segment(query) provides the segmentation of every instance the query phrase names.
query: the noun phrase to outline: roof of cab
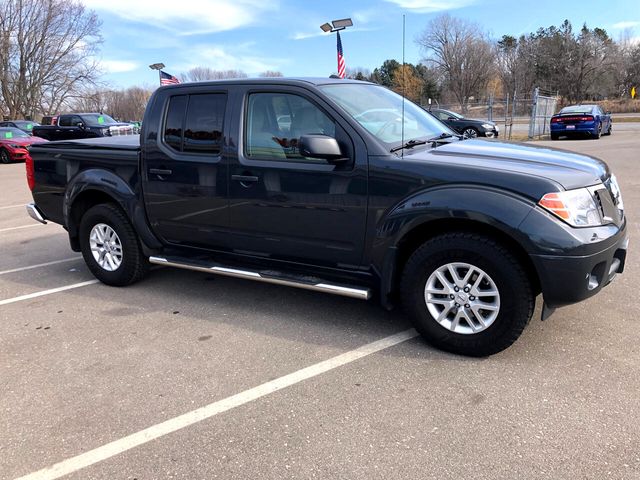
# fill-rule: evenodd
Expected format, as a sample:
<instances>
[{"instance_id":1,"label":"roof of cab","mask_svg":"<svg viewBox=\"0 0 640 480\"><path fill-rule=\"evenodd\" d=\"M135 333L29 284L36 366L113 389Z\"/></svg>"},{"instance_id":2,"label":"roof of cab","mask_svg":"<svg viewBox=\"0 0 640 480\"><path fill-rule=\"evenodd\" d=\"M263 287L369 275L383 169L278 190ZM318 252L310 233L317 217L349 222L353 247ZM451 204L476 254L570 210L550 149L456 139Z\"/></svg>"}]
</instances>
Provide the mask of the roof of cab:
<instances>
[{"instance_id":1,"label":"roof of cab","mask_svg":"<svg viewBox=\"0 0 640 480\"><path fill-rule=\"evenodd\" d=\"M321 85L353 83L360 84L372 84L374 83L350 79L345 79L326 77L262 77L258 78L227 79L221 80L213 80L197 82L189 82L172 85L163 86L162 89L170 89L179 88L185 86L228 85L253 85L257 84L264 85L312 85L317 86Z\"/></svg>"}]
</instances>

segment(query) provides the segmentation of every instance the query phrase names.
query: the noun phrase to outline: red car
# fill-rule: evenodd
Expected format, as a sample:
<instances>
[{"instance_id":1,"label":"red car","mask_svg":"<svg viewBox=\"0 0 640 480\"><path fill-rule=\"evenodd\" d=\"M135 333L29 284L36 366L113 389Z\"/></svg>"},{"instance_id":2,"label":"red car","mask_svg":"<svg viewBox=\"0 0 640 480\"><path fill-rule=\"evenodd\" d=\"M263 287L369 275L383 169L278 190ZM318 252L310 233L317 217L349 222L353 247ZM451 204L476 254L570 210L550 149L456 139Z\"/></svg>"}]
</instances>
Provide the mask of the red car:
<instances>
[{"instance_id":1,"label":"red car","mask_svg":"<svg viewBox=\"0 0 640 480\"><path fill-rule=\"evenodd\" d=\"M29 146L35 143L39 143L46 142L47 140L30 135L17 128L9 127L0 128L0 163L7 164L13 162L25 161L28 151Z\"/></svg>"}]
</instances>

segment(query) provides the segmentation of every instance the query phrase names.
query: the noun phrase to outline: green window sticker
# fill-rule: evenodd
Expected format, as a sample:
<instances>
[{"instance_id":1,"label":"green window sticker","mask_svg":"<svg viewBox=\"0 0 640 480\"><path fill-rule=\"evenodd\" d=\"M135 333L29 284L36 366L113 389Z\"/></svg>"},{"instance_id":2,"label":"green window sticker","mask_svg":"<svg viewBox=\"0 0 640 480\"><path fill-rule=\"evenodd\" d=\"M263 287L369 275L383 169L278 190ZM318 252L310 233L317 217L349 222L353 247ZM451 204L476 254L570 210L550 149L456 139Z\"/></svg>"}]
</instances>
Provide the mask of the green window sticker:
<instances>
[{"instance_id":1,"label":"green window sticker","mask_svg":"<svg viewBox=\"0 0 640 480\"><path fill-rule=\"evenodd\" d=\"M29 123L29 124L26 125L26 129L28 130L32 130L33 126L33 125Z\"/></svg>"},{"instance_id":2,"label":"green window sticker","mask_svg":"<svg viewBox=\"0 0 640 480\"><path fill-rule=\"evenodd\" d=\"M100 124L104 124L104 117L102 116L98 116L98 123Z\"/></svg>"},{"instance_id":3,"label":"green window sticker","mask_svg":"<svg viewBox=\"0 0 640 480\"><path fill-rule=\"evenodd\" d=\"M11 132L5 132L4 136L6 139L10 139L13 138L13 133Z\"/></svg>"}]
</instances>

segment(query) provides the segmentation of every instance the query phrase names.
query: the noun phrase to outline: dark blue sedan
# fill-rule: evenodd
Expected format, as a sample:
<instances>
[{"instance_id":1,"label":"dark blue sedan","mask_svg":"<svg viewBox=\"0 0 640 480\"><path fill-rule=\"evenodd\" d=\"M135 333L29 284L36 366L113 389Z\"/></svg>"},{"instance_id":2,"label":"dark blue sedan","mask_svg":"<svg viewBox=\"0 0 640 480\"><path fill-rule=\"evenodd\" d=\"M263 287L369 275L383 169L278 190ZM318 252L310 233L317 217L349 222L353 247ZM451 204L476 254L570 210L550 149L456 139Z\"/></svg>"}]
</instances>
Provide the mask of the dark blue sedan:
<instances>
[{"instance_id":1,"label":"dark blue sedan","mask_svg":"<svg viewBox=\"0 0 640 480\"><path fill-rule=\"evenodd\" d=\"M552 116L550 123L550 135L552 140L556 140L561 136L571 136L578 135L587 136L597 139L602 135L610 135L612 131L612 122L610 112L604 112L599 105L576 105L564 107L559 113Z\"/></svg>"}]
</instances>

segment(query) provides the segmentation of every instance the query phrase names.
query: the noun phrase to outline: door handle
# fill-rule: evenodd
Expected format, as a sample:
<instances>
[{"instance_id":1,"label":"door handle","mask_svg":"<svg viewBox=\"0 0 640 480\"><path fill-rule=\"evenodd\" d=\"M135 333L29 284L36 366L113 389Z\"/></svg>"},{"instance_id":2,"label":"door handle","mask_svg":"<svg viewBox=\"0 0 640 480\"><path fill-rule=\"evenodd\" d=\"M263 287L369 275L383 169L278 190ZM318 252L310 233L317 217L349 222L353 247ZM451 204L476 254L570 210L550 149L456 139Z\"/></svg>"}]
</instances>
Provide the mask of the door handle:
<instances>
[{"instance_id":1,"label":"door handle","mask_svg":"<svg viewBox=\"0 0 640 480\"><path fill-rule=\"evenodd\" d=\"M170 175L172 174L172 170L168 169L164 169L150 168L149 171L150 174L163 175Z\"/></svg>"},{"instance_id":2,"label":"door handle","mask_svg":"<svg viewBox=\"0 0 640 480\"><path fill-rule=\"evenodd\" d=\"M246 175L232 175L232 180L238 181L242 183L254 183L259 181L259 177L258 176Z\"/></svg>"}]
</instances>

